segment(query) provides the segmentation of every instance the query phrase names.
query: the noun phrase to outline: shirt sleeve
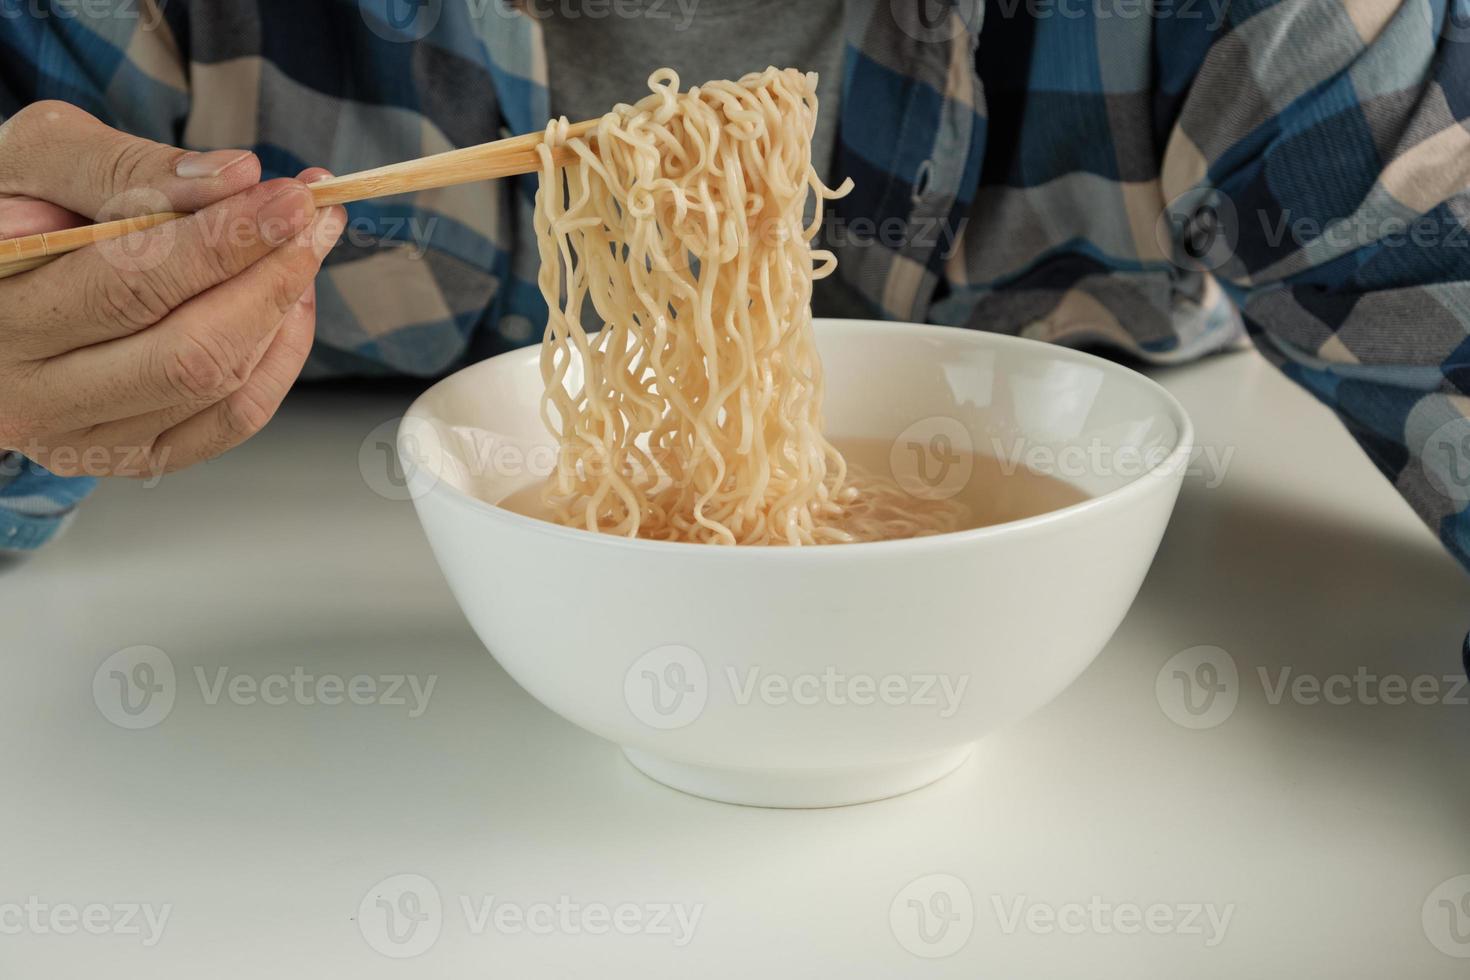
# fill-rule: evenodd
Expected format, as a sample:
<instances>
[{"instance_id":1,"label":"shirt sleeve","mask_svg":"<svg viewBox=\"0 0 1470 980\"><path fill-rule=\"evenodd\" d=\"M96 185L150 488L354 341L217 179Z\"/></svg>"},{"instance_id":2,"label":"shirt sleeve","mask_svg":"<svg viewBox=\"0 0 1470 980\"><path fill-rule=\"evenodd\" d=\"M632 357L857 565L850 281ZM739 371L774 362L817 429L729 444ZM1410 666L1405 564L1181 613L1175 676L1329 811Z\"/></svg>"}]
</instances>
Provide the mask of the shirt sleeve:
<instances>
[{"instance_id":1,"label":"shirt sleeve","mask_svg":"<svg viewBox=\"0 0 1470 980\"><path fill-rule=\"evenodd\" d=\"M1376 464L1459 561L1470 568L1470 248L1470 21L1457 21L1441 0L1230 0L1220 24L1164 23L1157 29L1160 100L1169 119L1162 172L1167 224L1176 264L1211 270L1239 305L1254 343L1269 359L1333 410Z\"/></svg>"},{"instance_id":2,"label":"shirt sleeve","mask_svg":"<svg viewBox=\"0 0 1470 980\"><path fill-rule=\"evenodd\" d=\"M79 502L94 488L96 481L91 478L60 478L17 453L0 453L0 552L28 551L38 548L58 535L69 523Z\"/></svg>"},{"instance_id":3,"label":"shirt sleeve","mask_svg":"<svg viewBox=\"0 0 1470 980\"><path fill-rule=\"evenodd\" d=\"M175 38L182 37L183 4L163 5L147 0L131 5L131 11L110 8L104 15L77 5L35 0L22 6L0 4L0 124L29 102L55 98L76 104L112 126L160 141L177 143L188 102L182 56ZM39 548L67 526L81 500L96 486L95 478L58 478L19 453L0 451L0 551L24 551Z\"/></svg>"}]
</instances>

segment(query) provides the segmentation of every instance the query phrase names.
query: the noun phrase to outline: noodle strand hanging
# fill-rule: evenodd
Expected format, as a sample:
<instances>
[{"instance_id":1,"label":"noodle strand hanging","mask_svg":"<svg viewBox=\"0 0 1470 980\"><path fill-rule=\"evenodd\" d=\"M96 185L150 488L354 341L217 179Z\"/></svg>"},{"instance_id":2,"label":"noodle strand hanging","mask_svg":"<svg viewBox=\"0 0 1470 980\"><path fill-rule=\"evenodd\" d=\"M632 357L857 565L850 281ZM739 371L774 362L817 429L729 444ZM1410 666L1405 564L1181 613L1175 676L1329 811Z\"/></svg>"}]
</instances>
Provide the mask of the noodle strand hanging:
<instances>
[{"instance_id":1,"label":"noodle strand hanging","mask_svg":"<svg viewBox=\"0 0 1470 980\"><path fill-rule=\"evenodd\" d=\"M889 482L849 474L844 458L823 436L823 374L812 331L812 283L836 270L834 254L812 248L825 203L851 188L827 189L811 165L811 142L818 110L815 75L772 68L734 82L715 82L680 92L678 75L667 68L651 75L649 97L606 114L588 138L568 139L565 118L547 127L535 216L541 259L539 285L550 311L541 357L544 421L560 444L558 465L545 490L545 501L558 523L602 533L662 540L739 545L802 545L875 540L946 532L962 525L964 509L955 503L918 500ZM571 147L577 162L560 169L552 164L552 149Z\"/></svg>"}]
</instances>

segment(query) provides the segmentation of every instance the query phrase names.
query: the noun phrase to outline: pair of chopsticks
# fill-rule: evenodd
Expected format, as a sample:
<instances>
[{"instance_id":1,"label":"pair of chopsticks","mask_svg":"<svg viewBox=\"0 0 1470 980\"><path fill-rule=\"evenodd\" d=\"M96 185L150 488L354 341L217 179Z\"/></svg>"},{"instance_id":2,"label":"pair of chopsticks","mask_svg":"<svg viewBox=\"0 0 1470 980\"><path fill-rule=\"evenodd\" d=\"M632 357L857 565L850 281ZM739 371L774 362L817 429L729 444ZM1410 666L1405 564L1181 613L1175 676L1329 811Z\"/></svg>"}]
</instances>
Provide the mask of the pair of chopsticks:
<instances>
[{"instance_id":1,"label":"pair of chopsticks","mask_svg":"<svg viewBox=\"0 0 1470 980\"><path fill-rule=\"evenodd\" d=\"M541 166L537 150L545 134L533 133L311 183L310 189L317 208L534 172ZM26 272L67 253L186 217L185 213L163 212L8 240L0 240L0 279ZM590 120L570 126L569 137L584 136L596 127L600 120ZM563 146L552 157L559 167L571 163L575 155Z\"/></svg>"}]
</instances>

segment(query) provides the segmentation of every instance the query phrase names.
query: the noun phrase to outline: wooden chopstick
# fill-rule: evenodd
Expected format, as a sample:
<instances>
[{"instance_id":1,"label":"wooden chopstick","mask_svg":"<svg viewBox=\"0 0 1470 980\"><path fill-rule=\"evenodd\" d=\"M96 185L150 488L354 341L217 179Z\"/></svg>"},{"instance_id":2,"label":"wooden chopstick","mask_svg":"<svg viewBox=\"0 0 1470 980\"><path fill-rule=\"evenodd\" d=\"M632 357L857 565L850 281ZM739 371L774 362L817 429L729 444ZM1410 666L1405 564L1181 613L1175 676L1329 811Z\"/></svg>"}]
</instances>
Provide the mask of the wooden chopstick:
<instances>
[{"instance_id":1,"label":"wooden chopstick","mask_svg":"<svg viewBox=\"0 0 1470 980\"><path fill-rule=\"evenodd\" d=\"M545 134L533 133L323 180L309 186L318 208L399 194L439 188L534 172L540 169L539 147ZM0 279L32 270L64 254L188 216L184 213L164 212L8 240L0 240ZM570 137L584 136L598 125L599 119L573 124L568 132ZM563 147L553 154L558 166L571 162L575 154Z\"/></svg>"}]
</instances>

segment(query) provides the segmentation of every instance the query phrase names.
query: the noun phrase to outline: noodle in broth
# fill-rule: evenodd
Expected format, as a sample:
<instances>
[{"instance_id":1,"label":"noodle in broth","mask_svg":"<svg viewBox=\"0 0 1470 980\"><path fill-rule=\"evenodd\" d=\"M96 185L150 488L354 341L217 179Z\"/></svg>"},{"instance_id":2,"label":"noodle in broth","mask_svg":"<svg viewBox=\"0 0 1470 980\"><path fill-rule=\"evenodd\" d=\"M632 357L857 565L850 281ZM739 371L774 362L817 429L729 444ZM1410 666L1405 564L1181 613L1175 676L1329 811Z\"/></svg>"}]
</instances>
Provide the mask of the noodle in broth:
<instances>
[{"instance_id":1,"label":"noodle in broth","mask_svg":"<svg viewBox=\"0 0 1470 980\"><path fill-rule=\"evenodd\" d=\"M719 81L680 92L678 74L664 68L650 76L650 95L635 105L618 105L586 138L568 138L566 118L547 128L534 220L541 256L539 286L551 311L541 352L544 421L560 445L558 465L542 491L546 511L559 523L596 532L649 539L734 545L803 545L868 541L941 533L967 526L967 509L955 502L918 499L891 482L853 473L822 431L823 376L812 329L812 282L835 271L835 255L812 247L826 200L843 196L851 185L828 189L812 167L811 144L818 108L815 75L771 68L734 82ZM551 151L564 145L576 153L575 163L557 168ZM601 331L588 333L587 321L601 321Z\"/></svg>"}]
</instances>

